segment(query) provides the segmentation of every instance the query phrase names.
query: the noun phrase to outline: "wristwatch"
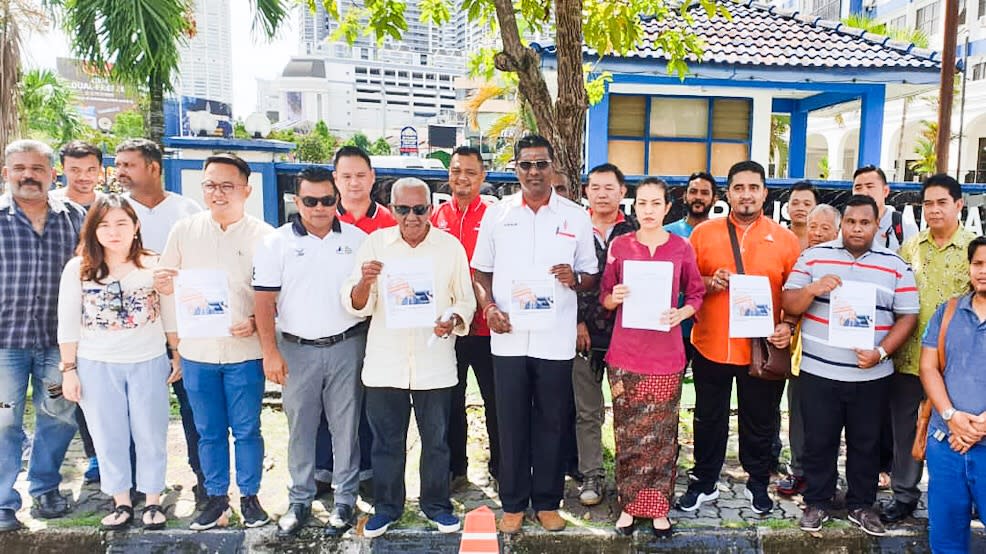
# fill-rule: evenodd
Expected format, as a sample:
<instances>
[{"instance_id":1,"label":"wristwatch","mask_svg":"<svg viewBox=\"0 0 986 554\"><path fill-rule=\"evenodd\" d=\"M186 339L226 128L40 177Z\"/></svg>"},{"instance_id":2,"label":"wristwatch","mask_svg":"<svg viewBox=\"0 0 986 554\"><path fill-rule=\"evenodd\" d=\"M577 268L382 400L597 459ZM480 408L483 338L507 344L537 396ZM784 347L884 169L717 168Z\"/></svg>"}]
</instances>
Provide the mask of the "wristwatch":
<instances>
[{"instance_id":1,"label":"wristwatch","mask_svg":"<svg viewBox=\"0 0 986 554\"><path fill-rule=\"evenodd\" d=\"M941 413L942 419L947 422L950 421L956 412L955 407L950 407L946 409Z\"/></svg>"},{"instance_id":2,"label":"wristwatch","mask_svg":"<svg viewBox=\"0 0 986 554\"><path fill-rule=\"evenodd\" d=\"M882 361L886 360L889 356L888 352L882 346L878 346L877 350L880 356L880 361Z\"/></svg>"}]
</instances>

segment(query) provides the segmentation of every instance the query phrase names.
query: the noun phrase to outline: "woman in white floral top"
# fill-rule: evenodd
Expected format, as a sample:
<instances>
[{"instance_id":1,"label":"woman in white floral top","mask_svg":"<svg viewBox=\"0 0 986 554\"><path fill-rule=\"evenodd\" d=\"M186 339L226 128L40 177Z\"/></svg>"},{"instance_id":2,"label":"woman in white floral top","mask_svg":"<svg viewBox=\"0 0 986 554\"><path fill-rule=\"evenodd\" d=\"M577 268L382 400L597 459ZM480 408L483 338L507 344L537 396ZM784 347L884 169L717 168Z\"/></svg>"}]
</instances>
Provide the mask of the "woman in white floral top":
<instances>
[{"instance_id":1,"label":"woman in white floral top","mask_svg":"<svg viewBox=\"0 0 986 554\"><path fill-rule=\"evenodd\" d=\"M58 337L62 361L64 397L80 403L87 419L100 465L102 492L113 496L116 508L101 521L104 528L112 531L130 526L134 517L130 494L132 473L129 447L132 437L136 453L136 488L147 495L142 520L145 529L163 529L167 519L160 505L160 494L165 484L169 406L169 384L182 377L178 355L169 363L165 344L176 345L172 300L159 296L153 287L153 273L158 258L142 246L137 215L128 202L117 194L99 197L89 210L81 232L78 255L65 265L60 286Z\"/></svg>"}]
</instances>

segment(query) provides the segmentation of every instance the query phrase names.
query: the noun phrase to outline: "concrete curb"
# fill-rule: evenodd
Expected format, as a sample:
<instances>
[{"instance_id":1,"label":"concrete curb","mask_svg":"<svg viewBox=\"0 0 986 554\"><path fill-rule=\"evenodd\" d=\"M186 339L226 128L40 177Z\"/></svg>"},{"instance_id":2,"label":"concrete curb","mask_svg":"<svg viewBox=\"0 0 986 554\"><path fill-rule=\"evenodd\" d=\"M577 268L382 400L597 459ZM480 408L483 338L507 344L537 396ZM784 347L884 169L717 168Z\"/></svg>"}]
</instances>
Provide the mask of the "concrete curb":
<instances>
[{"instance_id":1,"label":"concrete curb","mask_svg":"<svg viewBox=\"0 0 986 554\"><path fill-rule=\"evenodd\" d=\"M432 531L406 529L392 531L383 537L371 540L362 537L326 538L315 528L308 529L295 539L283 540L276 537L274 526L250 530L221 530L198 533L184 530L169 530L162 532L103 533L93 529L51 529L33 532L25 531L0 534L0 552L7 554L73 554L105 552L129 552L304 553L312 552L347 554L458 552L459 534L442 535ZM792 529L779 530L761 527L743 529L681 530L670 540L655 540L645 532L639 532L632 538L621 537L609 531L571 531L559 533L526 533L501 539L501 553L506 554L593 554L602 552L623 554L667 552L694 553L744 553L761 552L769 554L834 553L928 553L926 532L892 531L885 537L870 537L855 529L828 529L816 536ZM986 532L976 529L971 551L986 552Z\"/></svg>"}]
</instances>

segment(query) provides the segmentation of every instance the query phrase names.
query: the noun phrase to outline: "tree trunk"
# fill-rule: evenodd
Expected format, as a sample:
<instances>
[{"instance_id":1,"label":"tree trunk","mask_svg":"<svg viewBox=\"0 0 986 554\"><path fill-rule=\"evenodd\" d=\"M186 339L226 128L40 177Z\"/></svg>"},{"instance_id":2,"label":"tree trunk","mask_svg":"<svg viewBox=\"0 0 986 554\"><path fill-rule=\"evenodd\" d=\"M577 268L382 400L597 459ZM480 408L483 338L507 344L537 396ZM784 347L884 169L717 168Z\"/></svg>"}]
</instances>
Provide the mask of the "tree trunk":
<instances>
[{"instance_id":1,"label":"tree trunk","mask_svg":"<svg viewBox=\"0 0 986 554\"><path fill-rule=\"evenodd\" d=\"M7 145L15 137L19 134L19 119L18 115L19 97L18 82L20 70L19 33L10 5L10 0L0 0L0 147Z\"/></svg>"},{"instance_id":2,"label":"tree trunk","mask_svg":"<svg viewBox=\"0 0 986 554\"><path fill-rule=\"evenodd\" d=\"M145 126L150 140L163 147L163 140L165 131L164 114L164 80L153 76L149 81L149 104L145 119Z\"/></svg>"},{"instance_id":3,"label":"tree trunk","mask_svg":"<svg viewBox=\"0 0 986 554\"><path fill-rule=\"evenodd\" d=\"M904 158L904 135L906 127L908 107L914 97L906 96L902 99L903 105L900 129L896 155L897 163L897 167L894 173L895 177L894 181L903 182L906 171L906 162Z\"/></svg>"},{"instance_id":4,"label":"tree trunk","mask_svg":"<svg viewBox=\"0 0 986 554\"><path fill-rule=\"evenodd\" d=\"M525 98L538 125L539 132L553 144L557 163L556 170L567 175L572 192L577 195L580 191L585 114L588 105L584 84L582 64L582 0L557 0L555 5L558 96L557 103L553 101L540 67L540 57L522 44L511 0L494 0L503 48L495 60L498 70L518 73L518 92Z\"/></svg>"}]
</instances>

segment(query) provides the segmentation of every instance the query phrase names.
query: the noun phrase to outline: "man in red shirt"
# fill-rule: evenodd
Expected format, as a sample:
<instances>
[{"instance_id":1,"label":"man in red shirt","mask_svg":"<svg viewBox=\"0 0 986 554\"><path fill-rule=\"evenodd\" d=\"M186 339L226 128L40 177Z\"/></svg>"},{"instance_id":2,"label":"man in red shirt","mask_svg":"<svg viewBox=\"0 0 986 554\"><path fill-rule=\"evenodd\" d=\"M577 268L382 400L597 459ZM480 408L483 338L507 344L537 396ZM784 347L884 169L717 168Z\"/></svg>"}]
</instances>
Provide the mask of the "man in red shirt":
<instances>
[{"instance_id":1,"label":"man in red shirt","mask_svg":"<svg viewBox=\"0 0 986 554\"><path fill-rule=\"evenodd\" d=\"M477 313L473 319L469 335L458 338L455 346L458 372L458 383L454 391L448 429L448 442L451 453L450 464L453 490L468 483L467 474L468 461L466 453L467 425L465 406L465 395L467 379L467 370L471 366L476 377L484 403L486 424L490 447L489 473L494 479L498 477L499 445L494 390L494 381L489 329L483 313ZM453 235L462 243L470 262L474 253L481 220L487 207L479 195L486 176L481 151L467 146L460 146L454 152L451 159L448 180L452 199L438 207L432 217L432 225Z\"/></svg>"},{"instance_id":2,"label":"man in red shirt","mask_svg":"<svg viewBox=\"0 0 986 554\"><path fill-rule=\"evenodd\" d=\"M368 154L357 146L344 146L336 152L333 163L333 180L340 197L337 206L337 219L342 222L354 225L368 234L378 229L396 226L396 221L388 209L371 198L371 193L376 177ZM316 483L319 496L331 489L333 462L333 452L331 444L331 434L323 418L316 437ZM361 462L360 467L361 493L367 493L372 489L367 482L372 476L371 458L372 436L364 409L361 416L359 431Z\"/></svg>"},{"instance_id":3,"label":"man in red shirt","mask_svg":"<svg viewBox=\"0 0 986 554\"><path fill-rule=\"evenodd\" d=\"M339 221L352 224L369 234L378 229L395 226L396 221L388 209L371 198L371 192L376 178L368 154L356 146L344 146L336 152L333 164L333 177L341 196L337 209Z\"/></svg>"}]
</instances>

